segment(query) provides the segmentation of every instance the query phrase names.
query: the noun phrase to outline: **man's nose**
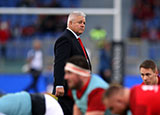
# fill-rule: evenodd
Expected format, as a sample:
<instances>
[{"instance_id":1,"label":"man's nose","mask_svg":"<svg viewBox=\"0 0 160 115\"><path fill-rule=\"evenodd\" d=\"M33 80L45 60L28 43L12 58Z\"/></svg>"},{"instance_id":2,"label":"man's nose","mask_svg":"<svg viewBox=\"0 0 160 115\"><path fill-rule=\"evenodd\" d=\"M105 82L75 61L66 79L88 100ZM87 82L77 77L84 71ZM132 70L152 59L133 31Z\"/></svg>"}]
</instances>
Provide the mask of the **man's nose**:
<instances>
[{"instance_id":1,"label":"man's nose","mask_svg":"<svg viewBox=\"0 0 160 115\"><path fill-rule=\"evenodd\" d=\"M143 77L144 80L147 80L148 78L145 74Z\"/></svg>"},{"instance_id":2,"label":"man's nose","mask_svg":"<svg viewBox=\"0 0 160 115\"><path fill-rule=\"evenodd\" d=\"M83 23L80 25L83 27L85 27L85 24Z\"/></svg>"}]
</instances>

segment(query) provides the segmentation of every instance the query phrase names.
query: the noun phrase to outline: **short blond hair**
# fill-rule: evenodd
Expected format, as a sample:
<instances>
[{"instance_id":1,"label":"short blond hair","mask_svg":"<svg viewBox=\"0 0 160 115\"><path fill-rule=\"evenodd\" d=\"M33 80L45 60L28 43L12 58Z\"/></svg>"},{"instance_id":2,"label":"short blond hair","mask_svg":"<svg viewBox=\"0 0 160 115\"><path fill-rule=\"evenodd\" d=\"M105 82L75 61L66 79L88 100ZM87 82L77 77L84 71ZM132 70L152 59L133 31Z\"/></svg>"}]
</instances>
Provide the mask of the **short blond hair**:
<instances>
[{"instance_id":1,"label":"short blond hair","mask_svg":"<svg viewBox=\"0 0 160 115\"><path fill-rule=\"evenodd\" d=\"M122 85L118 84L111 84L110 86L105 92L103 96L103 99L113 97L111 96L116 95L120 92L122 93L122 92L124 88Z\"/></svg>"}]
</instances>

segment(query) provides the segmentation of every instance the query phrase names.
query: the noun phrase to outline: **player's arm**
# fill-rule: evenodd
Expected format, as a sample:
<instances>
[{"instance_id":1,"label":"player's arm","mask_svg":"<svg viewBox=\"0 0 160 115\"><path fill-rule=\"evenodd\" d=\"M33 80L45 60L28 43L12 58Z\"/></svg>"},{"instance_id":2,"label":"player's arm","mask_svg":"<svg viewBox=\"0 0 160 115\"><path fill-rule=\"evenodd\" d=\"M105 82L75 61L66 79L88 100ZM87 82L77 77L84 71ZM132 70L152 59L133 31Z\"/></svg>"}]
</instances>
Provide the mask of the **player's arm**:
<instances>
[{"instance_id":1,"label":"player's arm","mask_svg":"<svg viewBox=\"0 0 160 115\"><path fill-rule=\"evenodd\" d=\"M94 90L89 94L88 99L88 107L86 113L86 115L104 115L105 110L106 108L102 101L102 96L105 90L101 88L98 88Z\"/></svg>"},{"instance_id":2,"label":"player's arm","mask_svg":"<svg viewBox=\"0 0 160 115\"><path fill-rule=\"evenodd\" d=\"M31 50L27 53L27 57L26 61L29 65L33 59L35 54L33 50Z\"/></svg>"},{"instance_id":3,"label":"player's arm","mask_svg":"<svg viewBox=\"0 0 160 115\"><path fill-rule=\"evenodd\" d=\"M82 115L82 113L76 104L74 104L73 109L73 115Z\"/></svg>"},{"instance_id":4,"label":"player's arm","mask_svg":"<svg viewBox=\"0 0 160 115\"><path fill-rule=\"evenodd\" d=\"M104 112L102 111L94 111L90 112L87 112L86 115L104 115Z\"/></svg>"}]
</instances>

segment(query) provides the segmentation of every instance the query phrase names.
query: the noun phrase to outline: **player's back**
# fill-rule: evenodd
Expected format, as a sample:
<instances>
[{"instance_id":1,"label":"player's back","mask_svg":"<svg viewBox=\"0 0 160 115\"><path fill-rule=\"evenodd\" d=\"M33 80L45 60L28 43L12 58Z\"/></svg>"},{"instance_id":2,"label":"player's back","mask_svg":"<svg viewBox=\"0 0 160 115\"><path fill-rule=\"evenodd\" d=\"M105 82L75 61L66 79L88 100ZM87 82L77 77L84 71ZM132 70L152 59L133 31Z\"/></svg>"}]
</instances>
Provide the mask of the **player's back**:
<instances>
[{"instance_id":1,"label":"player's back","mask_svg":"<svg viewBox=\"0 0 160 115\"><path fill-rule=\"evenodd\" d=\"M160 103L160 86L156 85L152 86L148 85L138 85L140 86L136 86L131 89L130 102L130 107L133 114L134 115L160 115L160 105L159 107Z\"/></svg>"}]
</instances>

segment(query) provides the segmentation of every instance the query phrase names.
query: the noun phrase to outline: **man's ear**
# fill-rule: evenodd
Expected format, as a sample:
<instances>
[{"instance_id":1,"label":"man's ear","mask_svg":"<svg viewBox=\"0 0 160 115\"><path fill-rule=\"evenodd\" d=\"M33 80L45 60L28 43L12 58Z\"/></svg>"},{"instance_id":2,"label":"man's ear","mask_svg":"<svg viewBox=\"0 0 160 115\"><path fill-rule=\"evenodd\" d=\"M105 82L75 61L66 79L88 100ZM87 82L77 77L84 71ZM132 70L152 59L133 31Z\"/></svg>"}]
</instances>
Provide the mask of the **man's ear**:
<instances>
[{"instance_id":1,"label":"man's ear","mask_svg":"<svg viewBox=\"0 0 160 115\"><path fill-rule=\"evenodd\" d=\"M154 72L158 75L159 74L158 69L157 67L155 71L157 72Z\"/></svg>"},{"instance_id":2,"label":"man's ear","mask_svg":"<svg viewBox=\"0 0 160 115\"><path fill-rule=\"evenodd\" d=\"M72 25L72 21L69 21L69 25L71 26Z\"/></svg>"}]
</instances>

